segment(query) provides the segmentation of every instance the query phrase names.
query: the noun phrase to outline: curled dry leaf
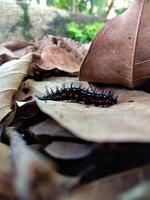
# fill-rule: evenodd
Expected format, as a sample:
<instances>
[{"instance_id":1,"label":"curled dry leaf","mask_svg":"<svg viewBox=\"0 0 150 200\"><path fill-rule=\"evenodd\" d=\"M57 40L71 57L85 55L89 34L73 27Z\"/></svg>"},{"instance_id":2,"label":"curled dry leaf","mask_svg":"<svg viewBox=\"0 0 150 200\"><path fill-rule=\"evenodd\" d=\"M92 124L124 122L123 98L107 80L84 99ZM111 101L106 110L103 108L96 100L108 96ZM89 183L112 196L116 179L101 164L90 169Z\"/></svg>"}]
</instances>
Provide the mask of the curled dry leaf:
<instances>
[{"instance_id":1,"label":"curled dry leaf","mask_svg":"<svg viewBox=\"0 0 150 200\"><path fill-rule=\"evenodd\" d=\"M150 112L150 95L144 92L140 91L134 91L122 89L114 91L118 97L118 103L115 105L107 108L91 106L87 106L82 104L73 103L60 101L42 101L37 99L37 104L42 111L50 116L54 119L64 127L73 133L77 136L86 140L98 142L109 142L107 141L116 142L123 142L127 141L138 142L150 142L150 128L149 124Z\"/></svg>"},{"instance_id":2,"label":"curled dry leaf","mask_svg":"<svg viewBox=\"0 0 150 200\"><path fill-rule=\"evenodd\" d=\"M7 62L0 67L0 120L2 120L10 111L11 113L11 107L13 103L12 99L13 97L13 96L18 89L23 78L28 74L31 69L29 71L30 62L31 64L32 60L34 54L30 53L17 60L14 60Z\"/></svg>"},{"instance_id":3,"label":"curled dry leaf","mask_svg":"<svg viewBox=\"0 0 150 200\"><path fill-rule=\"evenodd\" d=\"M47 47L43 49L41 56L41 58L38 63L40 68L47 70L51 70L57 68L60 70L71 73L75 73L79 72L81 64L74 56L63 49L55 45L54 45Z\"/></svg>"},{"instance_id":4,"label":"curled dry leaf","mask_svg":"<svg viewBox=\"0 0 150 200\"><path fill-rule=\"evenodd\" d=\"M116 200L117 198L121 193L126 191L132 187L140 183L145 180L148 180L150 177L150 165L146 166L129 171L127 173L123 173L94 182L76 189L71 193L65 197L60 198L60 200L84 200L82 199L91 200L97 200L101 199L110 200Z\"/></svg>"},{"instance_id":5,"label":"curled dry leaf","mask_svg":"<svg viewBox=\"0 0 150 200\"><path fill-rule=\"evenodd\" d=\"M119 16L108 22L102 31L98 34L94 40L88 53L82 65L80 73L80 79L92 82L96 82L110 84L121 84L133 88L141 84L150 77L150 36L149 38L150 26L149 22L150 18L150 0L134 0L132 6L123 14Z\"/></svg>"}]
</instances>

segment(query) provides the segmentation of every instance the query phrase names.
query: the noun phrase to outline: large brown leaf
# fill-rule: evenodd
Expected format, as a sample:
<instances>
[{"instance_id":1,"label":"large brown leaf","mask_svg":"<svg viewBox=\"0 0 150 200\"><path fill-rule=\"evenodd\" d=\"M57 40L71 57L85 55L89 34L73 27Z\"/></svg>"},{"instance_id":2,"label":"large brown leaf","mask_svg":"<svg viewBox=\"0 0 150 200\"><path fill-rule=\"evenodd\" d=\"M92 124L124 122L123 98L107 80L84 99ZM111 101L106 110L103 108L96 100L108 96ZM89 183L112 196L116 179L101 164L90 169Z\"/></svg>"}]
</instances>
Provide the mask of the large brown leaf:
<instances>
[{"instance_id":1,"label":"large brown leaf","mask_svg":"<svg viewBox=\"0 0 150 200\"><path fill-rule=\"evenodd\" d=\"M80 79L88 81L95 82L110 84L121 84L132 88L143 83L146 79L150 78L150 36L149 38L150 26L149 22L150 20L150 0L135 0L132 5L123 15L119 16L108 22L104 28L97 36L94 40L88 53L82 65L80 73Z\"/></svg>"}]
</instances>

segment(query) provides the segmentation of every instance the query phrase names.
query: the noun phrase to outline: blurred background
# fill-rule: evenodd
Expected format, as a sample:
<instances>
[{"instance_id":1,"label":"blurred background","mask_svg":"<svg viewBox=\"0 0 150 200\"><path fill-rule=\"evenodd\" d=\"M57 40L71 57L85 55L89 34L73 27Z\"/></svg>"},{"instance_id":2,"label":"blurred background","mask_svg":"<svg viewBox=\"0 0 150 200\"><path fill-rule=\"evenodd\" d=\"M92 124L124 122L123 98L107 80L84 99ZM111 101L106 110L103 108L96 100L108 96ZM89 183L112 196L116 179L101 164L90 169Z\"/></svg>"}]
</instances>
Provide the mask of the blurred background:
<instances>
[{"instance_id":1,"label":"blurred background","mask_svg":"<svg viewBox=\"0 0 150 200\"><path fill-rule=\"evenodd\" d=\"M122 14L130 5L132 0L0 0L0 18L1 16L0 25L0 42L2 42L18 38L22 39L31 40L42 37L44 35L52 34L71 38L78 41L82 43L87 43L91 41L95 36L98 31L102 28L107 21L111 19L117 15Z\"/></svg>"}]
</instances>

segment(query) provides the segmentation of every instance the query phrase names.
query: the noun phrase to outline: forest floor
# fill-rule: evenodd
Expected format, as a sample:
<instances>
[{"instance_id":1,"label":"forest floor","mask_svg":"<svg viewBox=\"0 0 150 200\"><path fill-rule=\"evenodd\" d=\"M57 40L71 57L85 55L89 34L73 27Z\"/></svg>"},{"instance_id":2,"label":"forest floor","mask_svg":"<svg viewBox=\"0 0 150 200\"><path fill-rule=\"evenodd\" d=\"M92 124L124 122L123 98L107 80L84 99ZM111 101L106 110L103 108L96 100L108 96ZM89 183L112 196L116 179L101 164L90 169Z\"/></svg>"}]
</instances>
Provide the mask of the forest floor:
<instances>
[{"instance_id":1,"label":"forest floor","mask_svg":"<svg viewBox=\"0 0 150 200\"><path fill-rule=\"evenodd\" d=\"M29 9L30 23L26 23L23 19L22 17L23 15L23 11L21 7L15 3L15 0L11 0L3 1L5 0L0 0L0 16L2 20L0 20L0 42L2 42L10 40L17 38L23 38L28 40L30 39L34 39L41 36L49 34L65 36L69 36L67 35L66 24L72 21L76 21L78 23L82 23L87 24L92 23L95 21L99 21L101 20L97 17L84 15L81 14L73 15L63 10L52 8L54 7L49 7L42 9L41 8L37 6L37 7L30 6Z\"/></svg>"}]
</instances>

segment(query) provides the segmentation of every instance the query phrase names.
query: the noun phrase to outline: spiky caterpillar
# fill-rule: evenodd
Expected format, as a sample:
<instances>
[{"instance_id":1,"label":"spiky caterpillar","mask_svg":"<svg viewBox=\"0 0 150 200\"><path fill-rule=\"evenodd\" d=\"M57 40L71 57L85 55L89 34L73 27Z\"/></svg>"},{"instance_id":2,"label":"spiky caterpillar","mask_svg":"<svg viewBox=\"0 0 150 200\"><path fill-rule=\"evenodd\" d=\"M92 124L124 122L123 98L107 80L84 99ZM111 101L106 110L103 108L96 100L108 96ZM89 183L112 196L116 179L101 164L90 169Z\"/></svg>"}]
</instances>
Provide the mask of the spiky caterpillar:
<instances>
[{"instance_id":1,"label":"spiky caterpillar","mask_svg":"<svg viewBox=\"0 0 150 200\"><path fill-rule=\"evenodd\" d=\"M117 98L111 90L109 91L102 91L101 93L97 93L96 90L90 90L89 88L87 89L82 88L82 86L76 87L75 88L72 84L70 85L72 86L68 87L63 86L63 87L59 89L57 87L56 91L51 90L53 89L48 90L46 87L46 95L39 97L38 95L38 99L40 100L44 100L63 101L67 101L79 103L83 103L87 105L103 106L110 106L116 104L117 104Z\"/></svg>"}]
</instances>

